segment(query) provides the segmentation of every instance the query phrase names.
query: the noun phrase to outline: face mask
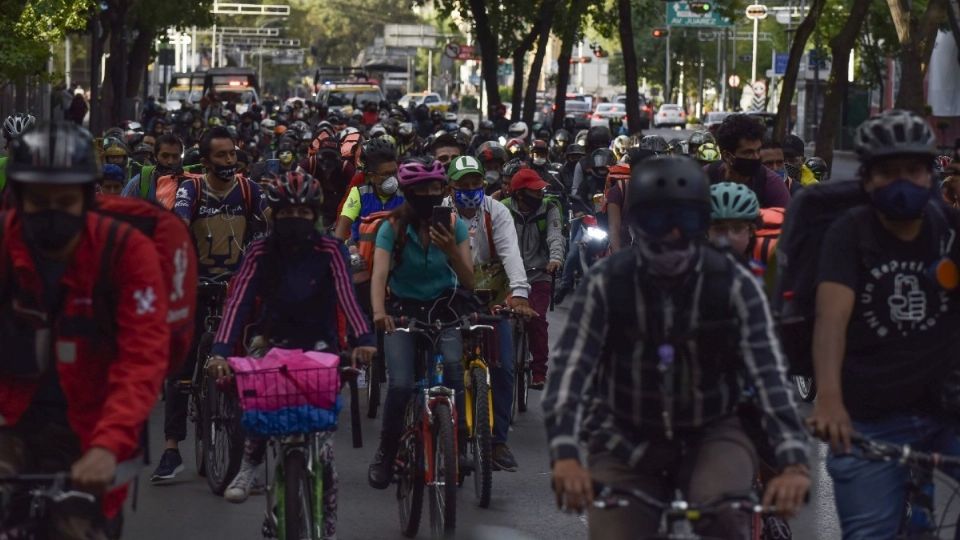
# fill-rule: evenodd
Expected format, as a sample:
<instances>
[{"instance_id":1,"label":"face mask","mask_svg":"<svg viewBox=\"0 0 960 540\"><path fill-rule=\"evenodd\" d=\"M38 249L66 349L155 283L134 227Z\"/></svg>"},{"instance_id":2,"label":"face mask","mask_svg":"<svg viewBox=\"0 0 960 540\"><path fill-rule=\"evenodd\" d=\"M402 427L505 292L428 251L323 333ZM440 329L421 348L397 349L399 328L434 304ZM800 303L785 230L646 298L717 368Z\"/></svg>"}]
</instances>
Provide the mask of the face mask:
<instances>
[{"instance_id":1,"label":"face mask","mask_svg":"<svg viewBox=\"0 0 960 540\"><path fill-rule=\"evenodd\" d=\"M397 178L394 176L390 176L385 180L381 183L378 189L382 194L387 195L394 195L397 191L399 186Z\"/></svg>"},{"instance_id":2,"label":"face mask","mask_svg":"<svg viewBox=\"0 0 960 540\"><path fill-rule=\"evenodd\" d=\"M526 194L521 193L517 196L528 213L533 213L539 210L543 203L543 199L533 196Z\"/></svg>"},{"instance_id":3,"label":"face mask","mask_svg":"<svg viewBox=\"0 0 960 540\"><path fill-rule=\"evenodd\" d=\"M484 180L485 184L489 185L494 186L499 184L501 179L501 175L499 171L491 170L486 172L484 176Z\"/></svg>"},{"instance_id":4,"label":"face mask","mask_svg":"<svg viewBox=\"0 0 960 540\"><path fill-rule=\"evenodd\" d=\"M887 218L894 221L904 221L918 219L922 216L925 207L931 196L931 190L915 184L906 179L899 179L886 186L875 190L871 194L871 199L874 207Z\"/></svg>"},{"instance_id":5,"label":"face mask","mask_svg":"<svg viewBox=\"0 0 960 540\"><path fill-rule=\"evenodd\" d=\"M540 157L535 157L532 159L532 163L537 166L541 166L545 164L546 164L546 158Z\"/></svg>"},{"instance_id":6,"label":"face mask","mask_svg":"<svg viewBox=\"0 0 960 540\"><path fill-rule=\"evenodd\" d=\"M798 180L801 178L801 167L797 165L786 163L785 166L785 173L791 178Z\"/></svg>"},{"instance_id":7,"label":"face mask","mask_svg":"<svg viewBox=\"0 0 960 540\"><path fill-rule=\"evenodd\" d=\"M30 243L39 247L43 252L56 252L63 248L80 232L85 222L85 215L78 216L58 210L48 209L30 213L23 213L22 217L25 236Z\"/></svg>"},{"instance_id":8,"label":"face mask","mask_svg":"<svg viewBox=\"0 0 960 540\"><path fill-rule=\"evenodd\" d=\"M762 162L758 159L753 159L736 157L732 165L732 170L741 176L752 177L759 171L762 166Z\"/></svg>"},{"instance_id":9,"label":"face mask","mask_svg":"<svg viewBox=\"0 0 960 540\"><path fill-rule=\"evenodd\" d=\"M787 174L786 170L785 169L781 169L779 170L773 170L773 172L777 174L782 180L786 180Z\"/></svg>"},{"instance_id":10,"label":"face mask","mask_svg":"<svg viewBox=\"0 0 960 540\"><path fill-rule=\"evenodd\" d=\"M310 220L302 218L283 218L275 220L274 229L273 233L277 241L285 245L293 245L305 243L309 240L314 228L314 223Z\"/></svg>"},{"instance_id":11,"label":"face mask","mask_svg":"<svg viewBox=\"0 0 960 540\"><path fill-rule=\"evenodd\" d=\"M482 188L471 190L454 190L454 197L456 206L465 209L472 209L479 208L483 201L484 195L484 189Z\"/></svg>"},{"instance_id":12,"label":"face mask","mask_svg":"<svg viewBox=\"0 0 960 540\"><path fill-rule=\"evenodd\" d=\"M677 277L687 272L692 265L697 255L696 244L685 239L675 242L668 243L651 241L646 234L639 230L634 230L634 236L640 240L637 244L642 258L648 266L647 272L653 276L664 277Z\"/></svg>"},{"instance_id":13,"label":"face mask","mask_svg":"<svg viewBox=\"0 0 960 540\"><path fill-rule=\"evenodd\" d=\"M177 166L173 167L164 165L157 165L155 170L158 178L163 176L172 175L180 175L183 171L182 166Z\"/></svg>"},{"instance_id":14,"label":"face mask","mask_svg":"<svg viewBox=\"0 0 960 540\"><path fill-rule=\"evenodd\" d=\"M421 222L427 221L431 218L434 207L440 205L443 199L443 195L417 195L412 193L406 196L407 203L412 207L416 215Z\"/></svg>"},{"instance_id":15,"label":"face mask","mask_svg":"<svg viewBox=\"0 0 960 540\"><path fill-rule=\"evenodd\" d=\"M214 165L214 173L216 177L224 181L232 181L234 178L239 168L235 165L226 166L222 165Z\"/></svg>"}]
</instances>

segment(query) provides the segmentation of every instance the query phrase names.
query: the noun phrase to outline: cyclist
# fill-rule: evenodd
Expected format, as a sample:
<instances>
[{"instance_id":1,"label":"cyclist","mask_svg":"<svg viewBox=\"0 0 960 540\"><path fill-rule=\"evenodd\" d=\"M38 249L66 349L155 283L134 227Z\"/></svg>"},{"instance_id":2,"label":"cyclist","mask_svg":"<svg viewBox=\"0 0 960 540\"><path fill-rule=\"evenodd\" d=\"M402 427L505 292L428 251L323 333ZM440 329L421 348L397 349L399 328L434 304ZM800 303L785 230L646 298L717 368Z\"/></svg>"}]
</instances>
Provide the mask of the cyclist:
<instances>
[{"instance_id":1,"label":"cyclist","mask_svg":"<svg viewBox=\"0 0 960 540\"><path fill-rule=\"evenodd\" d=\"M830 171L826 163L822 158L814 156L815 157L808 158L804 164L812 173L817 182L827 182L830 178Z\"/></svg>"},{"instance_id":2,"label":"cyclist","mask_svg":"<svg viewBox=\"0 0 960 540\"><path fill-rule=\"evenodd\" d=\"M699 146L695 158L702 166L706 166L712 163L720 161L721 157L719 149L715 143L711 142L705 142Z\"/></svg>"},{"instance_id":3,"label":"cyclist","mask_svg":"<svg viewBox=\"0 0 960 540\"><path fill-rule=\"evenodd\" d=\"M169 201L168 208L172 209L176 190L179 186L178 178L183 172L181 155L184 149L182 141L174 134L165 134L158 137L154 150L156 166L152 168L145 167L140 173L129 181L124 188L122 194L127 197L142 197L148 200L155 202L165 199ZM158 191L163 192L166 196L158 198ZM143 178L145 172L149 178ZM140 185L143 181L147 185Z\"/></svg>"},{"instance_id":4,"label":"cyclist","mask_svg":"<svg viewBox=\"0 0 960 540\"><path fill-rule=\"evenodd\" d=\"M739 257L749 260L751 240L756 229L756 221L760 216L760 210L759 203L754 193L744 185L731 182L723 182L711 186L711 222L708 231L708 239L719 248L728 248Z\"/></svg>"},{"instance_id":5,"label":"cyclist","mask_svg":"<svg viewBox=\"0 0 960 540\"><path fill-rule=\"evenodd\" d=\"M242 255L248 242L265 227L264 211L266 204L259 185L238 175L235 142L224 127L215 127L206 132L200 142L200 156L206 172L204 176L191 176L181 182L173 210L191 229L198 255L199 278L213 279L232 274L239 267ZM177 381L192 377L199 336L204 333L204 316L196 316L195 341L181 372L169 377L165 403L165 450L150 480L155 483L173 479L183 468L182 459L178 450L179 442L186 438L188 396L177 389ZM207 311L198 307L197 314Z\"/></svg>"},{"instance_id":6,"label":"cyclist","mask_svg":"<svg viewBox=\"0 0 960 540\"><path fill-rule=\"evenodd\" d=\"M119 166L108 163L104 165L100 180L98 183L98 192L109 195L120 195L124 185L124 175L123 171Z\"/></svg>"},{"instance_id":7,"label":"cyclist","mask_svg":"<svg viewBox=\"0 0 960 540\"><path fill-rule=\"evenodd\" d=\"M564 186L566 192L571 192L573 185L575 173L577 167L580 161L585 155L585 148L577 143L568 145L564 154L564 159L563 164L560 169L559 177Z\"/></svg>"},{"instance_id":8,"label":"cyclist","mask_svg":"<svg viewBox=\"0 0 960 540\"><path fill-rule=\"evenodd\" d=\"M317 138L316 153L300 161L300 168L319 181L324 193L321 209L322 226L331 227L335 225L338 214L338 206L347 193L347 188L352 176L344 169L340 145L334 137L322 134Z\"/></svg>"},{"instance_id":9,"label":"cyclist","mask_svg":"<svg viewBox=\"0 0 960 540\"><path fill-rule=\"evenodd\" d=\"M531 307L539 315L527 323L528 346L532 355L530 389L542 390L546 380L548 356L549 352L546 314L549 307L552 290L551 276L561 269L564 259L564 239L562 235L560 206L552 199L545 200L545 191L548 186L533 169L521 169L511 179L511 197L502 202L510 210L515 225L524 266L527 270L527 279L531 286L530 299Z\"/></svg>"},{"instance_id":10,"label":"cyclist","mask_svg":"<svg viewBox=\"0 0 960 540\"><path fill-rule=\"evenodd\" d=\"M373 213L396 208L403 202L403 195L398 193L399 185L396 175L398 169L396 147L387 138L376 138L366 143L363 148L362 157L364 165L362 186L352 188L348 195L337 224L335 236L344 240L351 239L354 244L359 241L359 227L360 219Z\"/></svg>"},{"instance_id":11,"label":"cyclist","mask_svg":"<svg viewBox=\"0 0 960 540\"><path fill-rule=\"evenodd\" d=\"M561 162L566 155L566 151L571 141L570 133L566 130L561 128L551 137L549 142L550 150L550 157L552 162Z\"/></svg>"},{"instance_id":12,"label":"cyclist","mask_svg":"<svg viewBox=\"0 0 960 540\"><path fill-rule=\"evenodd\" d=\"M955 424L949 420L934 389L953 366L952 357L959 343L955 329L960 322L958 298L927 277L929 268L945 257L958 260L954 213L931 200L933 156L937 154L936 137L924 118L912 112L893 110L867 120L858 129L853 140L861 161L862 185L870 203L847 211L830 226L823 241L817 280L816 315L813 342L813 358L818 395L809 422L817 433L832 444L826 466L833 479L835 496L844 538L892 538L903 516L907 470L892 462L871 462L849 455L851 433L926 450L958 455L960 451Z\"/></svg>"},{"instance_id":13,"label":"cyclist","mask_svg":"<svg viewBox=\"0 0 960 540\"><path fill-rule=\"evenodd\" d=\"M811 184L817 183L817 179L813 172L805 164L805 142L796 135L790 134L785 137L783 144L783 149L787 174L789 176L800 182L801 186L805 187Z\"/></svg>"},{"instance_id":14,"label":"cyclist","mask_svg":"<svg viewBox=\"0 0 960 540\"><path fill-rule=\"evenodd\" d=\"M405 405L413 393L415 341L413 335L395 332L394 319L387 313L386 290L389 283L392 299L399 304L402 312L422 320L436 314L431 308L446 291L457 286L472 290L474 283L473 266L467 227L462 220L457 219L452 228L431 226L431 219L434 207L442 203L447 180L443 165L438 161L424 159L408 161L399 167L398 177L405 201L379 229L374 259L371 293L374 323L385 332L384 351L388 374L388 389L384 404L380 445L368 472L368 483L376 489L387 489L393 476L393 465L402 429ZM462 340L457 330L451 329L444 333L439 344L445 362L444 378L462 397L463 385L461 371Z\"/></svg>"},{"instance_id":15,"label":"cyclist","mask_svg":"<svg viewBox=\"0 0 960 540\"><path fill-rule=\"evenodd\" d=\"M158 396L168 363L170 329L166 323L168 286L161 273L159 256L153 242L128 226L93 212L95 183L100 174L90 133L67 121L36 124L11 144L7 174L18 205L3 216L0 316L0 340L4 347L4 369L0 377L0 474L70 472L73 487L102 496L102 507L69 504L53 505L50 538L119 538L126 488L110 490L119 463L133 458L140 445L140 433ZM94 290L100 275L109 275L109 300ZM107 270L99 268L103 260L112 266Z\"/></svg>"},{"instance_id":16,"label":"cyclist","mask_svg":"<svg viewBox=\"0 0 960 540\"><path fill-rule=\"evenodd\" d=\"M507 160L507 155L506 151L500 143L496 141L488 141L481 144L477 150L475 156L480 162L484 169L484 177L485 191L487 195L491 194L499 189L501 185L501 171Z\"/></svg>"},{"instance_id":17,"label":"cyclist","mask_svg":"<svg viewBox=\"0 0 960 540\"><path fill-rule=\"evenodd\" d=\"M759 153L761 162L763 166L772 171L784 182L792 197L802 187L799 180L788 175L785 166L784 151L783 147L779 142L771 140L764 140Z\"/></svg>"},{"instance_id":18,"label":"cyclist","mask_svg":"<svg viewBox=\"0 0 960 540\"><path fill-rule=\"evenodd\" d=\"M375 353L376 339L366 315L360 307L351 282L349 256L342 242L315 229L323 193L317 181L305 173L293 170L266 186L267 199L274 216L274 229L271 235L250 243L237 275L237 286L232 289L212 349L208 368L214 377L222 377L230 372L225 358L232 352L254 314L258 298L265 307L259 319L257 334L272 346L296 349L338 351L337 305L345 315L358 346L353 349L354 360L368 362ZM243 502L247 498L266 449L265 440L248 438L240 470L223 494L230 502Z\"/></svg>"},{"instance_id":19,"label":"cyclist","mask_svg":"<svg viewBox=\"0 0 960 540\"><path fill-rule=\"evenodd\" d=\"M434 139L429 147L430 153L434 158L446 167L454 159L463 153L463 148L460 143L454 135L443 131L436 134Z\"/></svg>"},{"instance_id":20,"label":"cyclist","mask_svg":"<svg viewBox=\"0 0 960 540\"><path fill-rule=\"evenodd\" d=\"M554 358L555 368L543 400L558 505L569 510L584 510L592 500L593 482L633 486L664 500L678 487L692 502L708 502L725 494L750 490L756 462L755 452L735 412L738 404L740 380L745 376L760 397L768 435L782 473L770 481L763 500L789 515L801 505L810 483L807 467L807 438L786 379L785 363L774 333L772 315L760 285L743 266L703 242L709 224L710 202L708 182L695 163L683 157L654 157L633 170L626 202L637 244L602 261L578 289ZM590 538L633 538L656 532L658 517L629 507L611 510L589 510ZM702 534L730 538L743 538L745 514L730 511L721 513ZM663 374L664 354L676 355L670 360L681 363L684 375L673 378ZM693 332L700 320L732 324L726 331ZM587 448L586 470L578 456L577 432ZM694 346L702 339L710 348Z\"/></svg>"},{"instance_id":21,"label":"cyclist","mask_svg":"<svg viewBox=\"0 0 960 540\"><path fill-rule=\"evenodd\" d=\"M469 156L461 156L451 163L448 174L453 195L451 201L460 218L467 224L473 257L474 273L478 289L489 289L494 294L493 303L501 305L504 301L521 316L530 317L538 316L529 305L530 287L519 247L516 230L510 211L500 202L484 194L483 172L478 160ZM495 468L512 472L516 470L517 463L507 444L513 401L515 376L511 328L508 320L504 320L496 331L499 345L497 361L490 369L494 416L493 429L493 451L492 462Z\"/></svg>"},{"instance_id":22,"label":"cyclist","mask_svg":"<svg viewBox=\"0 0 960 540\"><path fill-rule=\"evenodd\" d=\"M611 254L634 244L629 228L630 218L623 214L625 194L630 176L631 164L618 164L610 167L607 179L608 188L605 197L605 211L607 215Z\"/></svg>"},{"instance_id":23,"label":"cyclist","mask_svg":"<svg viewBox=\"0 0 960 540\"><path fill-rule=\"evenodd\" d=\"M3 127L3 132L5 140L5 148L8 152L12 143L25 130L35 125L37 119L29 114L17 113L7 117L4 122ZM6 182L6 164L8 157L0 157L0 193L4 190Z\"/></svg>"},{"instance_id":24,"label":"cyclist","mask_svg":"<svg viewBox=\"0 0 960 540\"><path fill-rule=\"evenodd\" d=\"M705 170L712 183L731 181L747 185L756 194L762 208L776 207L783 208L788 206L790 199L790 193L782 179L773 172L765 168L760 159L760 151L765 131L764 126L752 118L744 114L733 114L726 117L717 131L717 138L722 160L706 166Z\"/></svg>"},{"instance_id":25,"label":"cyclist","mask_svg":"<svg viewBox=\"0 0 960 540\"><path fill-rule=\"evenodd\" d=\"M699 130L701 131L696 131L687 139L687 151L688 155L696 157L698 154L698 150L700 146L706 143L715 143L715 139L712 133L706 130Z\"/></svg>"}]
</instances>

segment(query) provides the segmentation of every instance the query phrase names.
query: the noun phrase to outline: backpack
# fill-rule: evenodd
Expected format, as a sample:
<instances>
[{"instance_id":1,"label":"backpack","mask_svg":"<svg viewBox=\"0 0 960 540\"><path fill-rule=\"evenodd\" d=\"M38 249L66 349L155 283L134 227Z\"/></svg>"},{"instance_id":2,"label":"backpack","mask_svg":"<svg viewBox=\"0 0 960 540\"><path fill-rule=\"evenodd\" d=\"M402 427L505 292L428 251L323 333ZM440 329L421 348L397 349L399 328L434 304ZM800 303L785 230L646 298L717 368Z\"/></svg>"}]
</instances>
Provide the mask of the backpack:
<instances>
[{"instance_id":1,"label":"backpack","mask_svg":"<svg viewBox=\"0 0 960 540\"><path fill-rule=\"evenodd\" d=\"M386 211L375 212L360 218L359 233L359 239L357 243L357 251L365 263L365 270L354 275L355 283L362 283L370 280L373 264L373 259L376 246L376 240L381 223L389 217L392 211L384 210Z\"/></svg>"},{"instance_id":2,"label":"backpack","mask_svg":"<svg viewBox=\"0 0 960 540\"><path fill-rule=\"evenodd\" d=\"M139 183L139 197L142 199L148 199L149 192L151 185L151 181L153 173L156 168L156 165L146 165L141 168Z\"/></svg>"},{"instance_id":3,"label":"backpack","mask_svg":"<svg viewBox=\"0 0 960 540\"><path fill-rule=\"evenodd\" d=\"M543 206L548 207L547 211L537 216L536 224L541 236L541 245L546 245L547 222L549 211L549 206L554 206L562 213L562 208L559 200L556 196L548 195L543 198ZM509 208L514 207L514 204L511 197L500 201L500 202Z\"/></svg>"},{"instance_id":4,"label":"backpack","mask_svg":"<svg viewBox=\"0 0 960 540\"><path fill-rule=\"evenodd\" d=\"M196 297L198 266L191 233L185 224L174 214L148 201L133 198L98 196L96 212L132 226L153 241L159 256L163 276L170 285L170 294L167 319L171 332L169 374L178 373L188 355L193 337L196 306ZM101 264L101 274L96 281L101 293L95 296L110 297L110 271L113 266ZM105 253L113 247L109 243Z\"/></svg>"},{"instance_id":5,"label":"backpack","mask_svg":"<svg viewBox=\"0 0 960 540\"><path fill-rule=\"evenodd\" d=\"M237 176L237 182L240 188L243 202L244 214L248 219L257 210L253 201L251 181L245 177ZM197 196L194 200L191 210L191 222L196 219L200 203L203 186L203 176L194 174L186 174L181 183L192 182Z\"/></svg>"}]
</instances>

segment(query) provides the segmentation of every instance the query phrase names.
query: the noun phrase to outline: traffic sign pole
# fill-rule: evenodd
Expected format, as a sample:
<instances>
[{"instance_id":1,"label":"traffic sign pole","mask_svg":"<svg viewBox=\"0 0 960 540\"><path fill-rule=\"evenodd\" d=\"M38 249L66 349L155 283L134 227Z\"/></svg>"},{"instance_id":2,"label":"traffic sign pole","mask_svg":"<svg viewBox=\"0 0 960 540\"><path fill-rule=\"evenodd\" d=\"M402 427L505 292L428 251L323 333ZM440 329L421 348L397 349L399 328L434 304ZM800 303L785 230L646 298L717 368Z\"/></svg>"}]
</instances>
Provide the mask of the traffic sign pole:
<instances>
[{"instance_id":1,"label":"traffic sign pole","mask_svg":"<svg viewBox=\"0 0 960 540\"><path fill-rule=\"evenodd\" d=\"M759 19L755 18L753 21L753 29L752 52L752 68L751 83L757 80L757 65L758 31Z\"/></svg>"},{"instance_id":2,"label":"traffic sign pole","mask_svg":"<svg viewBox=\"0 0 960 540\"><path fill-rule=\"evenodd\" d=\"M665 103L671 103L671 60L670 41L672 32L669 23L669 3L665 3L665 20L667 24L667 33L665 45L665 72L666 76L665 89Z\"/></svg>"}]
</instances>

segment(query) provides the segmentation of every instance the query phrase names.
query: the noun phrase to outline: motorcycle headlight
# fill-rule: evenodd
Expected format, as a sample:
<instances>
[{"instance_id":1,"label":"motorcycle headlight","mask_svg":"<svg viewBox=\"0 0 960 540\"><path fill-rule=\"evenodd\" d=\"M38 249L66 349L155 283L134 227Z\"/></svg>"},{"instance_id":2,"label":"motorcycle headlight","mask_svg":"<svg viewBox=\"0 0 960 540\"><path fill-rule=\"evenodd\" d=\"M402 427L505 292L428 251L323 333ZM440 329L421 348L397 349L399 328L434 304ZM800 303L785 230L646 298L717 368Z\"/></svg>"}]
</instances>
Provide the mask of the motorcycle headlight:
<instances>
[{"instance_id":1,"label":"motorcycle headlight","mask_svg":"<svg viewBox=\"0 0 960 540\"><path fill-rule=\"evenodd\" d=\"M606 240L608 236L608 233L602 229L597 227L588 227L586 230L586 234L589 239L594 240Z\"/></svg>"}]
</instances>

